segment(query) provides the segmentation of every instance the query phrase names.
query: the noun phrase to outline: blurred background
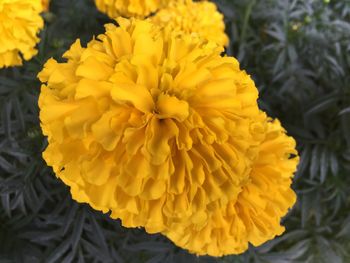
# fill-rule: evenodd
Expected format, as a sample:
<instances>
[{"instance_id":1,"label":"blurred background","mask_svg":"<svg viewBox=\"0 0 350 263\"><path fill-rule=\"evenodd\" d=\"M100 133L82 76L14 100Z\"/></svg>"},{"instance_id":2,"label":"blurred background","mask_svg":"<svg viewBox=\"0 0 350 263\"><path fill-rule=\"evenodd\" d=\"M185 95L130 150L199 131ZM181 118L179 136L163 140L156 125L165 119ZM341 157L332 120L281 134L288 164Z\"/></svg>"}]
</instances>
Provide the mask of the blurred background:
<instances>
[{"instance_id":1,"label":"blurred background","mask_svg":"<svg viewBox=\"0 0 350 263\"><path fill-rule=\"evenodd\" d=\"M301 161L292 186L298 194L298 202L283 221L287 231L282 235L258 248L251 247L245 254L220 258L196 257L177 247L160 235L149 235L142 229L125 229L117 221L72 200L68 188L54 176L41 157L41 153L47 145L39 126L37 101L40 85L36 77L46 60L51 57L58 59L78 37L85 43L104 31L103 24L110 20L97 11L92 0L52 0L50 12L43 14L47 25L42 32L38 55L22 67L0 70L0 262L63 262L180 263L185 262L260 263L290 263L294 262L337 263L350 263L350 54L350 0L214 0L225 17L227 32L231 40L227 53L238 58L242 67L253 77L260 92L259 106L274 117L278 117L290 135L297 140Z\"/></svg>"}]
</instances>

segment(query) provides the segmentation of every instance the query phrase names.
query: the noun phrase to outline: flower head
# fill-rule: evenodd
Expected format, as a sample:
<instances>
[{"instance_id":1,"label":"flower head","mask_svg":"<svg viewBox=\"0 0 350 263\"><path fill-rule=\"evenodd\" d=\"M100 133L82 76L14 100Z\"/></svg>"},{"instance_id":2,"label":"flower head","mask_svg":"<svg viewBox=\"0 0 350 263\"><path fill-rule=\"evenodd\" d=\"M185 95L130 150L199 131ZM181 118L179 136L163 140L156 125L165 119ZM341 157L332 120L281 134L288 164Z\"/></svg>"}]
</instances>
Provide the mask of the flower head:
<instances>
[{"instance_id":1,"label":"flower head","mask_svg":"<svg viewBox=\"0 0 350 263\"><path fill-rule=\"evenodd\" d=\"M170 2L185 1L183 0L95 0L96 7L102 12L107 14L109 17L114 18L121 16L128 17L137 17L142 18L148 16L160 8L167 6Z\"/></svg>"},{"instance_id":2,"label":"flower head","mask_svg":"<svg viewBox=\"0 0 350 263\"><path fill-rule=\"evenodd\" d=\"M175 222L203 221L211 210L218 209L236 197L248 180L252 164L258 154L258 146L264 135L264 124L261 119L257 103L258 92L251 78L239 68L239 63L233 58L219 56L223 49L192 35L174 34L165 36L159 27L148 21L118 19L120 27L110 24L106 26L106 33L93 40L83 49L78 40L63 57L68 61L62 63L49 59L39 77L44 83L39 100L41 125L49 144L43 155L47 163L53 167L57 176L70 186L73 198L105 212L110 211L113 218L121 218L124 226L133 227L144 226L149 233L164 231Z\"/></svg>"},{"instance_id":3,"label":"flower head","mask_svg":"<svg viewBox=\"0 0 350 263\"><path fill-rule=\"evenodd\" d=\"M154 23L166 27L168 31L173 32L171 31L178 30L187 33L195 33L206 39L213 41L218 44L223 46L227 46L229 41L227 36L225 33L225 24L223 20L223 16L217 9L215 4L207 1L198 2L194 2L191 0L183 2L173 2L167 7L159 11L151 18Z\"/></svg>"},{"instance_id":4,"label":"flower head","mask_svg":"<svg viewBox=\"0 0 350 263\"><path fill-rule=\"evenodd\" d=\"M94 208L106 212L111 211L111 217L121 219L124 226L131 227L143 226L149 233L162 232L179 245L197 254L219 255L242 252L250 241L255 246L284 231L279 224L280 219L296 199L290 187L292 173L295 169L296 159L290 159L291 154L296 154L294 140L286 136L278 122L271 122L259 110L257 104L258 92L251 78L239 68L239 63L233 58L219 56L223 48L194 35L180 34L176 31L171 34L164 33L164 29L148 21L118 19L120 26L106 25L106 33L99 36L83 48L78 40L64 55L66 62L60 63L51 58L38 76L43 84L39 101L41 125L49 144L43 155L47 163L52 166L57 176L70 186L72 195L75 200L88 203Z\"/></svg>"},{"instance_id":5,"label":"flower head","mask_svg":"<svg viewBox=\"0 0 350 263\"><path fill-rule=\"evenodd\" d=\"M38 51L34 48L39 41L37 34L43 27L43 20L40 15L42 8L41 0L0 0L0 36L1 34L0 43L0 68L11 66L22 65L22 58L29 61Z\"/></svg>"},{"instance_id":6,"label":"flower head","mask_svg":"<svg viewBox=\"0 0 350 263\"><path fill-rule=\"evenodd\" d=\"M221 208L210 212L207 220L203 223L191 222L172 225L165 234L178 245L195 253L201 255L208 254L214 256L220 256L230 254L236 254L244 252L248 247L248 243L258 246L267 241L284 232L284 228L280 224L281 219L293 205L296 200L295 194L291 188L291 179L298 163L298 159L294 139L286 135L278 120L273 121L269 118L265 118L266 126L266 135L259 147L259 153L254 163L248 180L245 185L241 188L240 193L225 206Z\"/></svg>"}]
</instances>

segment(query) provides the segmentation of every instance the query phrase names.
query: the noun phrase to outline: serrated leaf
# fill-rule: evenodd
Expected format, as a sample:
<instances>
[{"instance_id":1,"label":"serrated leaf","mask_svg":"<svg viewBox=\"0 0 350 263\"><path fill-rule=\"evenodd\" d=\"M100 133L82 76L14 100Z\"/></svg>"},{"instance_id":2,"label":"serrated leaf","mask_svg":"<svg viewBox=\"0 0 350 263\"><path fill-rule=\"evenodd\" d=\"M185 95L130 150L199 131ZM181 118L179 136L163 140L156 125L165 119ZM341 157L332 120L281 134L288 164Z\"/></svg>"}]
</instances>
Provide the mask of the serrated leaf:
<instances>
[{"instance_id":1,"label":"serrated leaf","mask_svg":"<svg viewBox=\"0 0 350 263\"><path fill-rule=\"evenodd\" d=\"M0 157L0 168L1 168L5 171L9 173L13 172L15 169L10 162L9 162L4 158L1 156Z\"/></svg>"},{"instance_id":2,"label":"serrated leaf","mask_svg":"<svg viewBox=\"0 0 350 263\"><path fill-rule=\"evenodd\" d=\"M327 97L321 100L319 100L310 108L309 108L305 114L308 115L316 114L321 112L327 109L331 106L335 104L338 100L338 97L333 97L327 98Z\"/></svg>"},{"instance_id":3,"label":"serrated leaf","mask_svg":"<svg viewBox=\"0 0 350 263\"><path fill-rule=\"evenodd\" d=\"M62 225L62 230L63 234L66 234L68 230L72 225L73 219L75 216L78 209L78 207L76 203L73 203L73 204L70 208L68 213L66 215L64 220L65 224Z\"/></svg>"},{"instance_id":4,"label":"serrated leaf","mask_svg":"<svg viewBox=\"0 0 350 263\"><path fill-rule=\"evenodd\" d=\"M338 175L339 167L338 159L335 153L333 152L332 151L330 158L330 163L331 171L334 176L337 176Z\"/></svg>"},{"instance_id":5,"label":"serrated leaf","mask_svg":"<svg viewBox=\"0 0 350 263\"><path fill-rule=\"evenodd\" d=\"M98 240L98 242L97 242L100 246L105 252L106 253L108 253L108 247L106 241L106 240L103 233L102 232L101 228L97 223L97 222L92 213L88 213L89 217L89 220L91 225L92 231L96 236Z\"/></svg>"},{"instance_id":6,"label":"serrated leaf","mask_svg":"<svg viewBox=\"0 0 350 263\"><path fill-rule=\"evenodd\" d=\"M77 218L75 223L73 226L73 230L71 238L72 248L73 251L75 252L77 249L79 241L81 237L85 221L85 215L84 210L80 210L77 215Z\"/></svg>"},{"instance_id":7,"label":"serrated leaf","mask_svg":"<svg viewBox=\"0 0 350 263\"><path fill-rule=\"evenodd\" d=\"M310 178L311 180L317 177L320 167L320 149L319 145L315 145L312 150L311 156L310 167Z\"/></svg>"},{"instance_id":8,"label":"serrated leaf","mask_svg":"<svg viewBox=\"0 0 350 263\"><path fill-rule=\"evenodd\" d=\"M322 184L325 181L327 174L329 166L329 156L328 149L324 147L321 153L320 162L320 180Z\"/></svg>"},{"instance_id":9,"label":"serrated leaf","mask_svg":"<svg viewBox=\"0 0 350 263\"><path fill-rule=\"evenodd\" d=\"M300 177L304 172L308 166L309 163L311 158L311 154L310 153L311 151L309 146L305 146L305 147L301 153L300 156L300 160L297 169L296 178Z\"/></svg>"},{"instance_id":10,"label":"serrated leaf","mask_svg":"<svg viewBox=\"0 0 350 263\"><path fill-rule=\"evenodd\" d=\"M70 246L71 242L67 239L63 239L65 240L61 240L60 244L52 250L46 258L45 261L48 263L60 262L60 260L59 259L63 257L68 250Z\"/></svg>"}]
</instances>

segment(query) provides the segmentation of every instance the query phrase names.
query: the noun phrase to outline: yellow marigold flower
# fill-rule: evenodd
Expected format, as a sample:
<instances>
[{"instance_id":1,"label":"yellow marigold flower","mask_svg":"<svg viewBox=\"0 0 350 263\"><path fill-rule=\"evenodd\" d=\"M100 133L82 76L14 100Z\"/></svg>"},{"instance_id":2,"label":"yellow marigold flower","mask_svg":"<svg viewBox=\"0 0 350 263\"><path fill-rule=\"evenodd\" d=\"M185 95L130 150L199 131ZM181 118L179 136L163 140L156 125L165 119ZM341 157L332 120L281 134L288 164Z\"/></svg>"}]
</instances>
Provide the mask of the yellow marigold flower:
<instances>
[{"instance_id":1,"label":"yellow marigold flower","mask_svg":"<svg viewBox=\"0 0 350 263\"><path fill-rule=\"evenodd\" d=\"M89 203L93 208L106 212L111 211L112 218L121 218L123 225L129 227L144 226L149 233L165 231L176 222L205 222L208 212L219 209L235 198L250 178L251 167L258 154L258 147L264 137L265 125L257 105L258 92L252 80L244 71L240 70L238 61L230 57L221 57L222 48L193 35L182 34L164 35L160 28L148 21L118 19L120 27L110 24L106 25L106 33L99 36L83 48L78 40L64 55L66 62L60 63L51 58L38 76L43 84L39 101L41 126L49 144L43 155L47 163L52 166L57 176L70 186L72 195L76 201Z\"/></svg>"},{"instance_id":2,"label":"yellow marigold flower","mask_svg":"<svg viewBox=\"0 0 350 263\"><path fill-rule=\"evenodd\" d=\"M26 60L28 60L38 53L35 47L39 40L37 34L43 27L43 20L40 15L41 10L42 12L41 0L0 0L0 68L21 65L22 63L22 57Z\"/></svg>"},{"instance_id":3,"label":"yellow marigold flower","mask_svg":"<svg viewBox=\"0 0 350 263\"><path fill-rule=\"evenodd\" d=\"M214 256L220 256L228 254L236 254L244 252L248 247L248 243L258 246L267 241L284 232L284 228L280 224L281 219L293 205L296 200L295 194L291 188L291 179L298 163L298 159L294 139L286 135L278 120L273 121L266 118L267 129L265 138L259 147L259 154L254 164L248 181L241 189L239 195L234 199L230 201L226 207L211 212L209 218L203 223L173 224L165 234L178 245L200 255L208 254Z\"/></svg>"},{"instance_id":4,"label":"yellow marigold flower","mask_svg":"<svg viewBox=\"0 0 350 263\"><path fill-rule=\"evenodd\" d=\"M150 19L157 24L168 28L166 29L170 31L178 30L187 33L197 33L202 37L223 46L228 46L229 40L225 32L225 24L223 20L223 16L217 9L215 4L207 1L195 2L190 0L182 3L173 3L158 12Z\"/></svg>"},{"instance_id":5,"label":"yellow marigold flower","mask_svg":"<svg viewBox=\"0 0 350 263\"><path fill-rule=\"evenodd\" d=\"M143 18L148 16L159 9L166 6L172 2L185 1L183 0L95 0L95 3L98 10L108 15L109 17L114 18L121 16L126 17L136 17Z\"/></svg>"},{"instance_id":6,"label":"yellow marigold flower","mask_svg":"<svg viewBox=\"0 0 350 263\"><path fill-rule=\"evenodd\" d=\"M195 36L174 34L167 35L149 21L119 20L120 26L106 25L106 33L89 43L87 48L82 48L78 40L65 55L67 62L59 63L52 59L48 61L39 78L48 85L43 85L39 103L41 110L40 116L44 133L48 136L49 145L44 154L44 158L62 180L71 187L73 198L105 212L111 210L113 218L122 218L123 225L130 227L144 226L149 233L162 232L180 246L198 254L207 254L218 256L244 252L249 242L258 245L284 232L279 220L295 202L295 193L290 189L291 179L297 163L294 140L286 136L278 121L271 122L256 108L257 91L252 81L233 58L220 57L221 49L204 42Z\"/></svg>"}]
</instances>

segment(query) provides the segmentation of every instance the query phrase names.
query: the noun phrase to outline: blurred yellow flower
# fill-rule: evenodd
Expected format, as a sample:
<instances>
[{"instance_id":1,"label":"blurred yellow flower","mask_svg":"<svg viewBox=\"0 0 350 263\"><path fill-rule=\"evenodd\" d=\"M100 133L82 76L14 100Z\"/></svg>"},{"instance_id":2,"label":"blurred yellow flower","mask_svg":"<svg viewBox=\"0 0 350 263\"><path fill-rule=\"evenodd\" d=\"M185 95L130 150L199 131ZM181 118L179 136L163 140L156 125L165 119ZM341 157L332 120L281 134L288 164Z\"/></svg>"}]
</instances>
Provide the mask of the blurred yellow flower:
<instances>
[{"instance_id":1,"label":"blurred yellow flower","mask_svg":"<svg viewBox=\"0 0 350 263\"><path fill-rule=\"evenodd\" d=\"M98 10L106 14L112 18L116 18L120 16L127 17L137 17L142 18L148 16L159 9L166 6L172 2L185 1L183 0L95 0L95 3Z\"/></svg>"},{"instance_id":2,"label":"blurred yellow flower","mask_svg":"<svg viewBox=\"0 0 350 263\"><path fill-rule=\"evenodd\" d=\"M106 212L111 211L111 218L120 218L125 227L144 227L148 233L162 232L170 237L175 243L196 253L217 255L236 252L227 248L217 248L223 234L215 233L200 241L205 225L210 232L213 221L231 237L236 230L247 235L237 234L237 238L247 238L243 246L249 241L255 244L275 234L275 222L287 208L286 201L273 198L280 198L281 188L286 189L292 199L288 206L294 201L294 195L289 193L289 185L268 169L279 169L278 163L285 152L284 143L274 146L273 133L266 134L267 125L266 116L259 111L257 104L258 91L250 77L240 69L238 61L230 57L220 57L223 47L204 40L196 35L182 34L176 31L171 34L164 34L164 29L148 21L119 19L118 26L106 24L106 32L90 42L84 49L78 39L64 55L66 62L60 63L51 58L38 76L43 83L39 100L41 127L48 140L48 146L43 155L47 163L52 166L57 176L70 186L72 195L76 201L89 203L93 208ZM232 224L232 229L225 229L226 225L216 219L227 207L239 207L239 220L248 222ZM261 163L272 161L262 176L251 171L257 164L256 159L263 155L267 152ZM263 142L271 138L273 144ZM291 174L286 175L286 179L289 183ZM204 242L200 246L194 242ZM260 226L257 220L266 225ZM228 216L233 212L229 209ZM238 206L236 200L241 200Z\"/></svg>"},{"instance_id":3,"label":"blurred yellow flower","mask_svg":"<svg viewBox=\"0 0 350 263\"><path fill-rule=\"evenodd\" d=\"M173 224L164 234L179 246L199 255L223 256L229 254L238 254L244 252L248 247L248 243L258 246L267 241L284 232L284 228L280 224L281 219L293 205L296 200L295 194L291 188L291 179L295 171L299 159L296 152L294 139L286 135L278 120L273 121L268 118L264 118L267 125L265 138L259 147L259 154L252 168L249 178L236 198L231 200L226 206L208 213L208 220L199 224L190 220L185 224Z\"/></svg>"},{"instance_id":4,"label":"blurred yellow flower","mask_svg":"<svg viewBox=\"0 0 350 263\"><path fill-rule=\"evenodd\" d=\"M27 60L31 59L31 58L38 53L35 47L39 40L37 36L38 33L43 27L44 22L40 15L42 8L41 0L0 0L0 68L21 65L22 63L22 59Z\"/></svg>"},{"instance_id":5,"label":"blurred yellow flower","mask_svg":"<svg viewBox=\"0 0 350 263\"><path fill-rule=\"evenodd\" d=\"M228 36L225 33L225 24L223 20L223 15L218 11L216 6L214 3L206 1L198 2L193 2L192 0L188 0L182 3L174 2L167 7L162 9L151 18L154 23L166 27L168 31L178 30L187 33L196 33L208 40L213 41L222 46L227 46L229 42Z\"/></svg>"}]
</instances>

